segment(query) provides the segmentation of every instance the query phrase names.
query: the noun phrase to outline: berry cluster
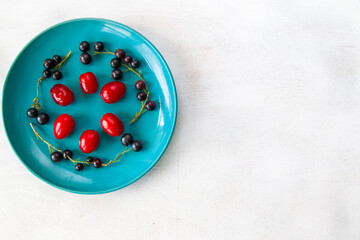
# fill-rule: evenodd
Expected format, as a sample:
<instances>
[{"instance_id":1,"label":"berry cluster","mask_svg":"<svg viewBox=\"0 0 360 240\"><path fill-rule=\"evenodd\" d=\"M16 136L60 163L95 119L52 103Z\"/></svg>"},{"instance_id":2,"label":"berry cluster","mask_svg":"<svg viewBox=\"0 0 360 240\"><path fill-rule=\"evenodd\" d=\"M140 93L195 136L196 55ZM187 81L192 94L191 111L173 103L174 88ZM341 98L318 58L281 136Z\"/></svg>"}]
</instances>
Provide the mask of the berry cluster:
<instances>
[{"instance_id":1,"label":"berry cluster","mask_svg":"<svg viewBox=\"0 0 360 240\"><path fill-rule=\"evenodd\" d=\"M86 41L84 41L80 43L79 47L80 51L84 52L80 55L80 62L86 65L90 63L92 59L91 55L88 53L86 52L90 50L90 44Z\"/></svg>"},{"instance_id":2,"label":"berry cluster","mask_svg":"<svg viewBox=\"0 0 360 240\"><path fill-rule=\"evenodd\" d=\"M31 118L36 118L37 123L41 125L45 125L49 120L50 119L48 114L46 113L39 113L39 111L35 108L29 108L27 111L27 116Z\"/></svg>"},{"instance_id":3,"label":"berry cluster","mask_svg":"<svg viewBox=\"0 0 360 240\"><path fill-rule=\"evenodd\" d=\"M111 60L110 65L113 69L111 76L115 80L120 80L124 74L120 69L121 65L125 67L127 71L131 71L141 78L135 82L135 88L139 91L136 97L140 101L142 101L142 107L132 120L130 124L139 119L139 116L147 110L152 111L156 106L155 102L149 100L149 92L139 70L135 70L141 65L139 61L125 54L124 50L118 49L113 53L105 49L103 42L98 42L94 44L94 51L90 50L90 45L86 40L79 44L79 49L83 52L80 56L80 61L85 65L90 63L93 55L102 54L111 54L116 56ZM120 157L131 150L137 152L141 150L143 146L141 141L137 140L133 140L133 136L128 133L122 135L121 142L126 148L111 161L104 163L100 158L87 157L85 161L74 160L72 157L73 154L71 150L67 150L63 151L55 147L42 138L30 122L30 125L36 136L48 145L50 158L53 162L59 162L63 159L68 160L75 164L75 171L82 171L85 165L93 165L96 169L120 161ZM45 113L39 113L40 105L38 100L39 96L39 85L42 80L48 78L52 75L54 79L58 80L63 76L59 70L69 57L70 53L63 58L56 55L51 59L44 60L44 66L46 69L43 73L43 77L39 78L37 89L37 97L33 100L35 102L27 112L27 116L31 118L36 117L37 122L41 125L48 123L50 117ZM123 83L115 81L105 84L101 90L100 97L107 103L113 103L121 99L127 89ZM63 139L71 133L75 124L74 120L71 115L61 114L56 120L54 124L54 134L57 139ZM122 122L118 117L111 113L108 113L103 116L100 123L105 132L114 137L121 135L124 129ZM74 93L63 84L56 84L50 92L53 99L59 106L66 106L74 100ZM93 130L87 130L80 136L79 145L81 150L85 153L90 153L96 149L99 141L99 136L97 132ZM93 73L90 72L80 75L80 86L84 93L89 94L95 93L98 88L96 77ZM88 51L92 52L91 56Z\"/></svg>"},{"instance_id":4,"label":"berry cluster","mask_svg":"<svg viewBox=\"0 0 360 240\"><path fill-rule=\"evenodd\" d=\"M126 133L121 138L121 143L126 147L123 152L118 154L115 159L105 163L99 158L95 158L88 156L85 161L81 161L72 158L73 154L71 150L65 150L63 151L55 147L42 138L38 132L35 129L31 122L30 124L31 128L37 137L47 144L49 149L50 159L54 162L60 163L62 159L66 160L70 160L71 162L75 164L75 170L80 171L84 169L84 164L88 165L92 165L96 168L105 167L109 165L120 161L120 157L124 154L132 150L135 152L139 152L143 147L142 141L137 140L133 140L133 135ZM130 144L130 149L129 147Z\"/></svg>"},{"instance_id":5,"label":"berry cluster","mask_svg":"<svg viewBox=\"0 0 360 240\"><path fill-rule=\"evenodd\" d=\"M48 58L44 60L43 64L45 68L45 69L43 72L43 77L45 78L49 78L52 76L54 80L60 80L62 77L62 73L57 69L56 68L57 64L60 64L62 60L62 58L58 55L54 55L52 59Z\"/></svg>"},{"instance_id":6,"label":"berry cluster","mask_svg":"<svg viewBox=\"0 0 360 240\"><path fill-rule=\"evenodd\" d=\"M95 168L99 168L103 166L107 166L118 161L120 157L120 156L129 151L132 149L133 151L137 152L141 150L142 149L142 145L141 141L135 140L137 141L133 141L133 136L130 134L125 134L121 137L121 141L124 146L128 147L129 144L131 144L131 149L126 149L119 155L113 160L105 164L103 164L102 160L98 158L94 158L90 156L86 158L86 161L82 162L77 162L75 166L75 170L80 171L84 168L83 162L84 163L88 164L92 164ZM72 154L70 150L65 150L63 156L64 159L68 159L70 158L66 158L65 151L70 151L68 152ZM60 160L62 159L60 154L62 153L58 152L57 156L60 156Z\"/></svg>"},{"instance_id":7,"label":"berry cluster","mask_svg":"<svg viewBox=\"0 0 360 240\"><path fill-rule=\"evenodd\" d=\"M150 93L140 71L135 70L140 66L140 61L135 59L131 56L126 54L123 49L117 49L114 53L107 50L102 42L98 42L94 44L95 51L90 50L90 44L86 41L82 41L79 46L79 49L90 56L90 62L91 60L91 55L86 52L89 51L93 52L92 56L99 54L108 54L115 55L115 58L111 59L110 64L111 67L114 68L110 76L115 80L119 80L123 77L123 72L119 69L122 65L127 69L124 71L131 71L137 75L141 79L136 82L135 87L139 91L136 96L137 99L142 102L142 108L138 111L130 122L130 125L141 117L139 116L147 111L153 111L156 107L156 103L150 100ZM85 64L89 64L83 62L83 52L80 56L80 61Z\"/></svg>"},{"instance_id":8,"label":"berry cluster","mask_svg":"<svg viewBox=\"0 0 360 240\"><path fill-rule=\"evenodd\" d=\"M121 49L117 49L114 54L115 56L115 58L111 59L110 64L111 67L114 68L111 75L114 80L118 80L121 79L122 75L122 73L120 69L118 69L121 65L121 60L125 61L123 62L129 64L130 64L132 68L137 68L140 66L140 62L137 60L128 55L126 55L125 51Z\"/></svg>"},{"instance_id":9,"label":"berry cluster","mask_svg":"<svg viewBox=\"0 0 360 240\"><path fill-rule=\"evenodd\" d=\"M44 125L49 122L49 118L50 119L48 114L43 112L41 113L39 112L41 108L40 104L39 103L39 86L42 81L47 78L53 77L53 79L58 80L62 77L62 73L59 71L62 66L66 63L71 53L71 50L67 55L63 57L63 58L58 55L54 55L52 59L48 58L44 60L43 64L45 68L43 72L43 76L38 79L37 88L37 96L33 101L33 103L26 113L28 117L32 118L36 118L37 123L41 125Z\"/></svg>"}]
</instances>

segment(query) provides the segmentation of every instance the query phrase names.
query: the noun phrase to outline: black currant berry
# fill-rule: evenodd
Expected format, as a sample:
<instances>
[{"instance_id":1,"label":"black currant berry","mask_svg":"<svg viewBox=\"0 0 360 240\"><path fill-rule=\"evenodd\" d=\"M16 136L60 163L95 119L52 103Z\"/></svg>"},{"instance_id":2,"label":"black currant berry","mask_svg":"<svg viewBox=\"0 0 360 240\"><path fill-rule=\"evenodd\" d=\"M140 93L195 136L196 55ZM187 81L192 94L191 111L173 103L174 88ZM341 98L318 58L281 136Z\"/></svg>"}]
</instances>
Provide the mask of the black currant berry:
<instances>
[{"instance_id":1,"label":"black currant berry","mask_svg":"<svg viewBox=\"0 0 360 240\"><path fill-rule=\"evenodd\" d=\"M121 59L125 57L125 51L121 49L117 49L115 52L115 54L116 58Z\"/></svg>"},{"instance_id":2,"label":"black currant berry","mask_svg":"<svg viewBox=\"0 0 360 240\"><path fill-rule=\"evenodd\" d=\"M84 52L88 52L86 51L90 50L90 44L86 41L82 41L79 45L79 47L80 51Z\"/></svg>"},{"instance_id":3,"label":"black currant berry","mask_svg":"<svg viewBox=\"0 0 360 240\"><path fill-rule=\"evenodd\" d=\"M102 162L99 158L95 158L97 159L94 159L93 164L94 167L96 168L100 168L102 166Z\"/></svg>"},{"instance_id":4,"label":"black currant berry","mask_svg":"<svg viewBox=\"0 0 360 240\"><path fill-rule=\"evenodd\" d=\"M54 55L53 57L53 61L54 60L56 64L60 63L62 60L61 56L58 55Z\"/></svg>"},{"instance_id":5,"label":"black currant berry","mask_svg":"<svg viewBox=\"0 0 360 240\"><path fill-rule=\"evenodd\" d=\"M128 133L124 134L121 138L121 143L126 146L127 146L133 142L133 136L130 134L126 134Z\"/></svg>"},{"instance_id":6,"label":"black currant berry","mask_svg":"<svg viewBox=\"0 0 360 240\"><path fill-rule=\"evenodd\" d=\"M80 62L86 65L90 63L92 58L90 54L86 53L82 53L80 56Z\"/></svg>"},{"instance_id":7,"label":"black currant berry","mask_svg":"<svg viewBox=\"0 0 360 240\"><path fill-rule=\"evenodd\" d=\"M29 108L27 111L27 116L31 118L37 117L38 115L38 110L35 108Z\"/></svg>"},{"instance_id":8,"label":"black currant berry","mask_svg":"<svg viewBox=\"0 0 360 240\"><path fill-rule=\"evenodd\" d=\"M134 59L131 61L131 66L134 68L138 68L140 66L140 62L138 60Z\"/></svg>"},{"instance_id":9,"label":"black currant berry","mask_svg":"<svg viewBox=\"0 0 360 240\"><path fill-rule=\"evenodd\" d=\"M126 63L130 63L132 61L132 57L130 56L125 56L124 60Z\"/></svg>"},{"instance_id":10,"label":"black currant berry","mask_svg":"<svg viewBox=\"0 0 360 240\"><path fill-rule=\"evenodd\" d=\"M135 87L137 90L143 90L146 86L145 82L141 80L140 80L136 82Z\"/></svg>"},{"instance_id":11,"label":"black currant berry","mask_svg":"<svg viewBox=\"0 0 360 240\"><path fill-rule=\"evenodd\" d=\"M94 49L97 51L102 51L104 48L104 43L99 41L100 42L96 42L94 45Z\"/></svg>"},{"instance_id":12,"label":"black currant berry","mask_svg":"<svg viewBox=\"0 0 360 240\"><path fill-rule=\"evenodd\" d=\"M139 94L138 92L136 96L139 101L143 101L147 98L147 94L144 92L139 92Z\"/></svg>"},{"instance_id":13,"label":"black currant berry","mask_svg":"<svg viewBox=\"0 0 360 240\"><path fill-rule=\"evenodd\" d=\"M110 64L112 68L116 68L120 67L121 63L119 59L117 58L113 58L110 62Z\"/></svg>"},{"instance_id":14,"label":"black currant berry","mask_svg":"<svg viewBox=\"0 0 360 240\"><path fill-rule=\"evenodd\" d=\"M65 150L63 153L64 160L65 159L69 160L69 156L71 158L73 153L72 152L71 150Z\"/></svg>"},{"instance_id":15,"label":"black currant berry","mask_svg":"<svg viewBox=\"0 0 360 240\"><path fill-rule=\"evenodd\" d=\"M53 162L59 162L63 157L61 153L57 151L55 152L53 152L50 157Z\"/></svg>"},{"instance_id":16,"label":"black currant berry","mask_svg":"<svg viewBox=\"0 0 360 240\"><path fill-rule=\"evenodd\" d=\"M56 80L60 80L62 77L62 73L61 72L57 70L58 71L55 71L52 75L53 79Z\"/></svg>"},{"instance_id":17,"label":"black currant berry","mask_svg":"<svg viewBox=\"0 0 360 240\"><path fill-rule=\"evenodd\" d=\"M133 141L133 142L131 146L133 150L133 151L138 152L142 149L143 146L141 142L137 140Z\"/></svg>"},{"instance_id":18,"label":"black currant berry","mask_svg":"<svg viewBox=\"0 0 360 240\"><path fill-rule=\"evenodd\" d=\"M47 69L48 70L44 70L43 73L43 77L46 78L50 78L52 75L51 71Z\"/></svg>"},{"instance_id":19,"label":"black currant berry","mask_svg":"<svg viewBox=\"0 0 360 240\"><path fill-rule=\"evenodd\" d=\"M43 61L44 66L46 69L50 69L54 68L56 64L54 60L49 58L47 59L45 59L44 63Z\"/></svg>"},{"instance_id":20,"label":"black currant berry","mask_svg":"<svg viewBox=\"0 0 360 240\"><path fill-rule=\"evenodd\" d=\"M83 169L84 167L82 163L77 163L75 166L75 170L78 171L84 170Z\"/></svg>"},{"instance_id":21,"label":"black currant berry","mask_svg":"<svg viewBox=\"0 0 360 240\"><path fill-rule=\"evenodd\" d=\"M146 109L150 111L154 110L156 107L156 105L154 101L147 101L145 105Z\"/></svg>"},{"instance_id":22,"label":"black currant berry","mask_svg":"<svg viewBox=\"0 0 360 240\"><path fill-rule=\"evenodd\" d=\"M85 160L90 163L94 161L95 160L91 157L89 157Z\"/></svg>"},{"instance_id":23,"label":"black currant berry","mask_svg":"<svg viewBox=\"0 0 360 240\"><path fill-rule=\"evenodd\" d=\"M49 115L45 113L41 113L36 117L36 121L41 125L46 125L44 124L48 123L49 119Z\"/></svg>"},{"instance_id":24,"label":"black currant berry","mask_svg":"<svg viewBox=\"0 0 360 240\"><path fill-rule=\"evenodd\" d=\"M112 77L114 80L118 80L121 79L122 75L122 74L121 70L117 69L114 69L112 72Z\"/></svg>"}]
</instances>

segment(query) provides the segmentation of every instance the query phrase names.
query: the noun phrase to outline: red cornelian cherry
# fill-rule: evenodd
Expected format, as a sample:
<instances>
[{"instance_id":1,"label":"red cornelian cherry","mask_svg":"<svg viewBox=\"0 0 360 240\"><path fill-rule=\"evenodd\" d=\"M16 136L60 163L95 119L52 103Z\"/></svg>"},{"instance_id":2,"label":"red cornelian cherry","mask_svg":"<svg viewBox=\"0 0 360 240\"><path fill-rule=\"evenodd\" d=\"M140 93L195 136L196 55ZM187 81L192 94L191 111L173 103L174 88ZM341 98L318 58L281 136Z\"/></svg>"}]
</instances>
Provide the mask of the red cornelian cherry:
<instances>
[{"instance_id":1,"label":"red cornelian cherry","mask_svg":"<svg viewBox=\"0 0 360 240\"><path fill-rule=\"evenodd\" d=\"M74 95L70 88L62 84L56 84L51 88L50 93L55 103L61 106L66 106L73 102L74 100Z\"/></svg>"},{"instance_id":2,"label":"red cornelian cherry","mask_svg":"<svg viewBox=\"0 0 360 240\"><path fill-rule=\"evenodd\" d=\"M95 93L98 89L98 82L96 76L91 72L86 72L88 73L81 74L79 78L80 87L84 93L89 94Z\"/></svg>"},{"instance_id":3,"label":"red cornelian cherry","mask_svg":"<svg viewBox=\"0 0 360 240\"><path fill-rule=\"evenodd\" d=\"M60 139L62 139L68 136L73 131L75 124L75 122L71 115L65 114L61 114L55 121L53 127L54 134L55 138Z\"/></svg>"},{"instance_id":4,"label":"red cornelian cherry","mask_svg":"<svg viewBox=\"0 0 360 240\"><path fill-rule=\"evenodd\" d=\"M85 130L81 135L79 141L79 146L82 152L83 151L85 153L90 153L94 151L97 147L99 142L99 134L94 130Z\"/></svg>"},{"instance_id":5,"label":"red cornelian cherry","mask_svg":"<svg viewBox=\"0 0 360 240\"><path fill-rule=\"evenodd\" d=\"M124 95L126 91L126 87L124 83L115 81L105 84L102 88L100 94L101 97L106 103L111 104L116 102L120 100Z\"/></svg>"},{"instance_id":6,"label":"red cornelian cherry","mask_svg":"<svg viewBox=\"0 0 360 240\"><path fill-rule=\"evenodd\" d=\"M101 126L102 126L103 130L111 136L115 137L119 136L123 133L124 129L124 126L121 120L115 115L111 113L106 113L102 118L100 122Z\"/></svg>"}]
</instances>

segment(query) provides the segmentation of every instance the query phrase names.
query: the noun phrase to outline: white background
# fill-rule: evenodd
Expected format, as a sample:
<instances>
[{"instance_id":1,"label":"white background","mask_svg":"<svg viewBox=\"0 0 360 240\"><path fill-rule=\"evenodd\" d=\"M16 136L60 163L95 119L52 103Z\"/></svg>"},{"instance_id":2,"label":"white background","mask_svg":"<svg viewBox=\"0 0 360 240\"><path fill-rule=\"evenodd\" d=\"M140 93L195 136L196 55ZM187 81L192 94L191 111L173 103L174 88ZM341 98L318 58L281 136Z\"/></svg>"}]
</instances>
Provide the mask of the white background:
<instances>
[{"instance_id":1,"label":"white background","mask_svg":"<svg viewBox=\"0 0 360 240\"><path fill-rule=\"evenodd\" d=\"M315 239L360 239L360 90L360 2L349 0L239 0L227 1L223 0L97 1L11 1L1 0L0 17L0 76L2 85L10 65L24 45L42 30L64 20L81 17L103 17L123 23L139 31L155 44L167 61L173 73L178 91L179 109L177 127L167 152L154 168L139 181L124 189L104 195L86 196L68 193L54 188L42 182L27 171L14 154L7 140L2 125L0 139L0 239L210 239Z\"/></svg>"}]
</instances>

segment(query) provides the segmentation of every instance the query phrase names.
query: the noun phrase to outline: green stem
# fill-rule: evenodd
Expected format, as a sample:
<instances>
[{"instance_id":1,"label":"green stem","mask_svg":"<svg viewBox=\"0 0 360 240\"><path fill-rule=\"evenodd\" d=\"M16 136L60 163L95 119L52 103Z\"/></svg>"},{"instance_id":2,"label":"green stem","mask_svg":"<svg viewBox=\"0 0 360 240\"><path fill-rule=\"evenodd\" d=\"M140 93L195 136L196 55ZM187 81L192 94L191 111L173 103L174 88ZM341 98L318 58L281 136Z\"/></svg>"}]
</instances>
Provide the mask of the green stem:
<instances>
[{"instance_id":1,"label":"green stem","mask_svg":"<svg viewBox=\"0 0 360 240\"><path fill-rule=\"evenodd\" d=\"M109 166L111 164L116 163L120 161L120 157L126 153L132 150L130 147L129 150L127 146L120 155L120 153L118 153L115 159L108 162L109 163L103 164L101 165L104 166Z\"/></svg>"}]
</instances>

